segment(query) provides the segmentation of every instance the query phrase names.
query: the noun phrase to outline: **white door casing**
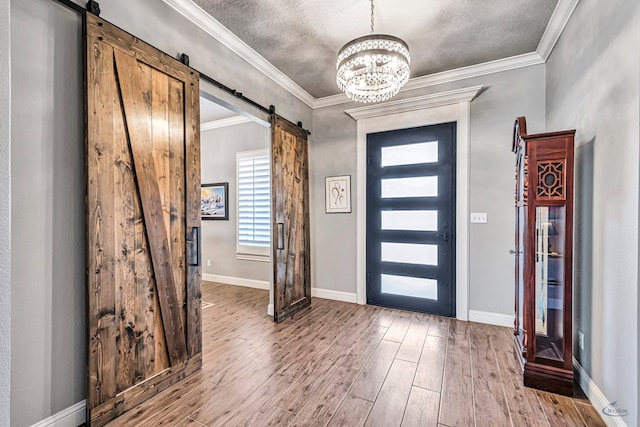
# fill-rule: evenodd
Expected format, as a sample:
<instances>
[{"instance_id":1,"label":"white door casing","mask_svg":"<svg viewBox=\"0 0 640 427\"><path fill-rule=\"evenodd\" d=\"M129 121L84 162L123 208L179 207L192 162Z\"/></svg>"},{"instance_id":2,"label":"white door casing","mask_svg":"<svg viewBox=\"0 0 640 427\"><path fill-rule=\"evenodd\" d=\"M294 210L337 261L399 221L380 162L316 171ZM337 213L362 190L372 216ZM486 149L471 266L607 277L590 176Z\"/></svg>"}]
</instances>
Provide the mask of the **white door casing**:
<instances>
[{"instance_id":1,"label":"white door casing","mask_svg":"<svg viewBox=\"0 0 640 427\"><path fill-rule=\"evenodd\" d=\"M371 133L451 122L457 122L456 161L456 280L456 317L460 320L468 321L469 307L469 166L470 128L470 102L481 92L482 86L476 86L439 93L394 101L346 110L349 115L357 121L357 197L356 201L357 221L357 255L356 292L358 304L366 304L366 146L367 134Z\"/></svg>"}]
</instances>

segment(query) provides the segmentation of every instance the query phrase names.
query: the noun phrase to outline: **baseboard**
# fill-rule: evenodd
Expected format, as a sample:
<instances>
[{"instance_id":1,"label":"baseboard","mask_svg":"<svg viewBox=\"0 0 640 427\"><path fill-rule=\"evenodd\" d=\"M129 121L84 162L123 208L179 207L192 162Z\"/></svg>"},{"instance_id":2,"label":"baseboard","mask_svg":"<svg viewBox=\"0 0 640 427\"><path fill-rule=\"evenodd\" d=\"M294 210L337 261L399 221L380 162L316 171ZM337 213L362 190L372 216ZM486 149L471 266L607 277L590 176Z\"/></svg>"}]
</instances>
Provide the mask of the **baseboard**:
<instances>
[{"instance_id":1,"label":"baseboard","mask_svg":"<svg viewBox=\"0 0 640 427\"><path fill-rule=\"evenodd\" d=\"M345 292L326 289L320 288L311 288L312 297L328 299L345 302L352 303L356 303L357 301L356 294L354 293Z\"/></svg>"},{"instance_id":2,"label":"baseboard","mask_svg":"<svg viewBox=\"0 0 640 427\"><path fill-rule=\"evenodd\" d=\"M270 283L267 281L263 281L248 279L226 276L210 274L202 274L202 280L208 281L232 285L241 286L259 289L268 290L270 289Z\"/></svg>"},{"instance_id":3,"label":"baseboard","mask_svg":"<svg viewBox=\"0 0 640 427\"><path fill-rule=\"evenodd\" d=\"M275 304L271 303L268 305L267 314L270 316L274 316L274 305Z\"/></svg>"},{"instance_id":4,"label":"baseboard","mask_svg":"<svg viewBox=\"0 0 640 427\"><path fill-rule=\"evenodd\" d=\"M573 357L573 366L577 375L577 380L580 386L587 396L592 405L596 409L607 426L612 427L627 427L627 424L622 416L609 416L603 413L603 409L610 406L612 402L608 399L591 378L577 360Z\"/></svg>"},{"instance_id":5,"label":"baseboard","mask_svg":"<svg viewBox=\"0 0 640 427\"><path fill-rule=\"evenodd\" d=\"M86 419L86 401L84 400L70 407L63 410L31 426L32 427L76 427L85 423Z\"/></svg>"},{"instance_id":6,"label":"baseboard","mask_svg":"<svg viewBox=\"0 0 640 427\"><path fill-rule=\"evenodd\" d=\"M508 315L500 313L486 312L473 310L469 310L469 321L493 325L513 328L514 324L514 315Z\"/></svg>"}]
</instances>

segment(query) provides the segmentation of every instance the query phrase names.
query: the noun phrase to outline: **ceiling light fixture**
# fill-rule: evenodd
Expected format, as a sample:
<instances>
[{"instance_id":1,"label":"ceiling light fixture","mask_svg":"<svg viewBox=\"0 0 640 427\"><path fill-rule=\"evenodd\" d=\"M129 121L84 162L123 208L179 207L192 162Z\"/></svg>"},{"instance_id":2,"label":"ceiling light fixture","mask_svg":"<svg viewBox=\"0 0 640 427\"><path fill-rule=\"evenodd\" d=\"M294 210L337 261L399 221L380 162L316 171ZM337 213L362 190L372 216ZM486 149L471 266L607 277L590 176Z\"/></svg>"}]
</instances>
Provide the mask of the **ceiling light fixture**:
<instances>
[{"instance_id":1,"label":"ceiling light fixture","mask_svg":"<svg viewBox=\"0 0 640 427\"><path fill-rule=\"evenodd\" d=\"M337 72L336 81L339 88L351 99L358 102L378 102L387 100L397 94L409 79L410 71L409 67L410 59L408 45L401 39L390 35L374 34L374 1L370 0L371 6L371 34L354 39L345 45L339 52L336 64Z\"/></svg>"}]
</instances>

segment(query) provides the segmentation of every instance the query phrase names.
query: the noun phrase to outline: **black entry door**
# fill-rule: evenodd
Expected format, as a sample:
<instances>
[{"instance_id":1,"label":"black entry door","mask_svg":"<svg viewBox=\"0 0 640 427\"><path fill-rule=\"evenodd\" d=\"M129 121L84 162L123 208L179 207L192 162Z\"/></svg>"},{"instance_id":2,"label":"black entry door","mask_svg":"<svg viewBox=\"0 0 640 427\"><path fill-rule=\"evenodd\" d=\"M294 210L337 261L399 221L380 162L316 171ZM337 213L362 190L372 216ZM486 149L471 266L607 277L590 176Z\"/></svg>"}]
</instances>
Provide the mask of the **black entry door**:
<instances>
[{"instance_id":1,"label":"black entry door","mask_svg":"<svg viewBox=\"0 0 640 427\"><path fill-rule=\"evenodd\" d=\"M455 316L455 163L456 123L447 123L436 125L370 134L367 138L367 302L371 304L450 316Z\"/></svg>"}]
</instances>

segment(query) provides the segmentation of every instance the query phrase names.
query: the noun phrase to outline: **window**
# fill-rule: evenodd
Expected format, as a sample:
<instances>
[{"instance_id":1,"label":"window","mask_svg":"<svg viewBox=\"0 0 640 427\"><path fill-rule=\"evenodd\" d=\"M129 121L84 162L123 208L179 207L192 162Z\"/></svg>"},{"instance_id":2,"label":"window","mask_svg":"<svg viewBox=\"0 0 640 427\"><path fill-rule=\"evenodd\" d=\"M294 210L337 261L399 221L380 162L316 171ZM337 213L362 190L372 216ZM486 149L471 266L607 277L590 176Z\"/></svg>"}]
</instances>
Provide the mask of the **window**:
<instances>
[{"instance_id":1,"label":"window","mask_svg":"<svg viewBox=\"0 0 640 427\"><path fill-rule=\"evenodd\" d=\"M237 184L238 198L237 257L241 259L252 259L268 261L270 252L271 205L270 178L270 159L268 150L249 151L237 153Z\"/></svg>"}]
</instances>

